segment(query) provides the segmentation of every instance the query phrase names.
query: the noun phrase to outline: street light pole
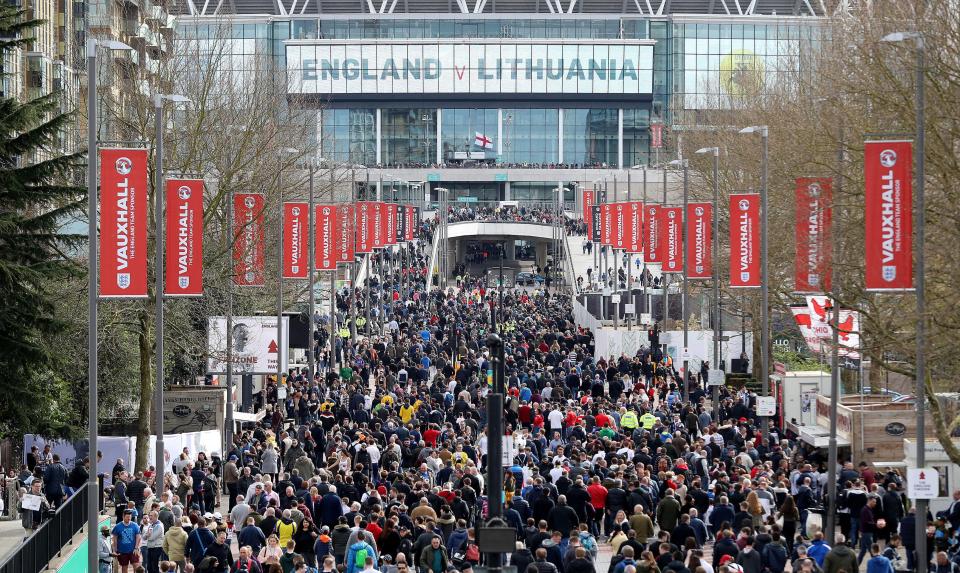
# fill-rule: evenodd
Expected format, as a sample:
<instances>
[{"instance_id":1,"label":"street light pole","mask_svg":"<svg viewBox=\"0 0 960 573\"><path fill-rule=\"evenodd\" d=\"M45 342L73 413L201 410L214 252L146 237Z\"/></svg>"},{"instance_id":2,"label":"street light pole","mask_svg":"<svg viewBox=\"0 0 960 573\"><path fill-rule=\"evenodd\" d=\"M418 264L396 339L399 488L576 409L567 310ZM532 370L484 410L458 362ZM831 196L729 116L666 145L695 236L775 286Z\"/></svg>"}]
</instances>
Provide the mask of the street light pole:
<instances>
[{"instance_id":1,"label":"street light pole","mask_svg":"<svg viewBox=\"0 0 960 573\"><path fill-rule=\"evenodd\" d=\"M712 216L713 252L712 269L713 279L714 332L713 352L714 350L713 364L714 370L720 370L720 352L722 331L721 327L720 300L719 286L720 282L719 263L719 147L709 147L696 150L696 154L711 153L713 157L713 212ZM714 381L707 380L712 386L712 410L714 421L719 424L719 385Z\"/></svg>"},{"instance_id":2,"label":"street light pole","mask_svg":"<svg viewBox=\"0 0 960 573\"><path fill-rule=\"evenodd\" d=\"M308 186L308 223L309 227L308 238L308 271L309 275L308 288L309 295L308 306L308 339L307 343L308 351L309 379L311 386L314 382L316 373L316 362L314 345L315 319L315 276L316 270L315 266L316 244L314 181L314 161L311 160L309 167ZM335 212L332 216L336 216Z\"/></svg>"}]
</instances>

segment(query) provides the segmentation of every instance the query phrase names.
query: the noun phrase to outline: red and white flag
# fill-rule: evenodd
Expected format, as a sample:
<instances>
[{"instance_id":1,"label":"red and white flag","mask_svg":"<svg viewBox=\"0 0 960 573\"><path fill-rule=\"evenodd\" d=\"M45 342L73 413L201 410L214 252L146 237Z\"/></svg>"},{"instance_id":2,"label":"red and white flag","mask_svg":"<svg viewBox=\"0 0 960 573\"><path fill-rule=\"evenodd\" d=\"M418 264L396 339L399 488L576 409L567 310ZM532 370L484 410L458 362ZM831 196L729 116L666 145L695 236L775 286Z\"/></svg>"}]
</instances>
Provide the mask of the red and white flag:
<instances>
[{"instance_id":1,"label":"red and white flag","mask_svg":"<svg viewBox=\"0 0 960 573\"><path fill-rule=\"evenodd\" d=\"M265 237L264 216L265 198L263 194L249 193L236 193L233 198L233 227L234 241L233 246L234 268L234 281L237 286L265 286Z\"/></svg>"},{"instance_id":2,"label":"red and white flag","mask_svg":"<svg viewBox=\"0 0 960 573\"><path fill-rule=\"evenodd\" d=\"M662 273L683 273L683 243L682 228L683 211L682 207L661 207L663 242L663 249L664 255Z\"/></svg>"},{"instance_id":3,"label":"red and white flag","mask_svg":"<svg viewBox=\"0 0 960 573\"><path fill-rule=\"evenodd\" d=\"M99 271L100 298L139 298L147 296L147 256L147 204L148 200L147 149L104 148L100 150L100 250Z\"/></svg>"},{"instance_id":4,"label":"red and white flag","mask_svg":"<svg viewBox=\"0 0 960 573\"><path fill-rule=\"evenodd\" d=\"M479 132L475 132L475 136L474 143L475 145L484 149L493 149L493 139Z\"/></svg>"},{"instance_id":5,"label":"red and white flag","mask_svg":"<svg viewBox=\"0 0 960 573\"><path fill-rule=\"evenodd\" d=\"M309 275L308 249L309 221L309 204L305 202L288 202L283 204L283 241L282 245L283 259L283 267L282 278L287 279L306 279Z\"/></svg>"},{"instance_id":6,"label":"red and white flag","mask_svg":"<svg viewBox=\"0 0 960 573\"><path fill-rule=\"evenodd\" d=\"M795 260L795 292L806 293L829 292L831 287L830 250L830 241L832 210L832 180L828 178L796 178L795 233L796 251Z\"/></svg>"},{"instance_id":7,"label":"red and white flag","mask_svg":"<svg viewBox=\"0 0 960 573\"><path fill-rule=\"evenodd\" d=\"M687 207L686 228L686 276L691 279L709 279L712 275L712 203L688 203Z\"/></svg>"},{"instance_id":8,"label":"red and white flag","mask_svg":"<svg viewBox=\"0 0 960 573\"><path fill-rule=\"evenodd\" d=\"M164 296L203 296L203 219L204 181L200 179L166 179L165 267Z\"/></svg>"},{"instance_id":9,"label":"red and white flag","mask_svg":"<svg viewBox=\"0 0 960 573\"><path fill-rule=\"evenodd\" d=\"M761 287L760 266L760 198L758 194L731 194L729 200L730 226L730 286L734 288L757 288Z\"/></svg>"},{"instance_id":10,"label":"red and white flag","mask_svg":"<svg viewBox=\"0 0 960 573\"><path fill-rule=\"evenodd\" d=\"M902 291L913 289L912 216L912 141L867 141L865 145L865 251L866 257L865 288L872 291Z\"/></svg>"}]
</instances>

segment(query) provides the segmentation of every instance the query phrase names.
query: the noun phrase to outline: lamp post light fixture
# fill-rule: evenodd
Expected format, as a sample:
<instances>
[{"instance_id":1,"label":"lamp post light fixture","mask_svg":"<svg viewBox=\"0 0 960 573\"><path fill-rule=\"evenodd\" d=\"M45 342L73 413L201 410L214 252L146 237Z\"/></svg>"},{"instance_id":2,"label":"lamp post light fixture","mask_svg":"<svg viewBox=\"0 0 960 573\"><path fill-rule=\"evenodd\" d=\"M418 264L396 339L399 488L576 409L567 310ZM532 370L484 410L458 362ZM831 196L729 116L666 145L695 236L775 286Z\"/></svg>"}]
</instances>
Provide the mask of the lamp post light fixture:
<instances>
[{"instance_id":1,"label":"lamp post light fixture","mask_svg":"<svg viewBox=\"0 0 960 573\"><path fill-rule=\"evenodd\" d=\"M768 126L762 125L742 128L739 133L745 134L760 133L762 143L761 184L761 322L761 385L763 397L769 396L769 351L770 347L769 316L768 251ZM761 430L764 441L769 438L769 432L768 417L760 417Z\"/></svg>"},{"instance_id":2,"label":"lamp post light fixture","mask_svg":"<svg viewBox=\"0 0 960 573\"><path fill-rule=\"evenodd\" d=\"M713 214L712 218L713 248L713 270L714 336L714 355L713 366L714 370L720 370L720 352L722 331L721 324L719 283L720 285L719 259L719 147L707 147L696 150L695 154L711 154L713 158ZM715 422L719 423L719 385L714 381L709 381L712 386L712 394L713 414Z\"/></svg>"}]
</instances>

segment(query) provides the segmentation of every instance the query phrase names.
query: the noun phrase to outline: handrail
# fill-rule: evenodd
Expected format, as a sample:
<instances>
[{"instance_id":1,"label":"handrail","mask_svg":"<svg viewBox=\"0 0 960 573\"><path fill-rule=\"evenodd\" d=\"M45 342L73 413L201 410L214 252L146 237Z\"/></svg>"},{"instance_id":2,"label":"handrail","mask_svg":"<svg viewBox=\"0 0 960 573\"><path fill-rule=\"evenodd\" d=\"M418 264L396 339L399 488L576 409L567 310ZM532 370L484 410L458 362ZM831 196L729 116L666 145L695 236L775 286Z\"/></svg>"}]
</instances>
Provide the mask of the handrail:
<instances>
[{"instance_id":1,"label":"handrail","mask_svg":"<svg viewBox=\"0 0 960 573\"><path fill-rule=\"evenodd\" d=\"M431 292L433 289L433 276L438 254L440 241L438 236L439 234L439 229L434 234L431 246L430 256L428 260L428 268L426 280L427 292Z\"/></svg>"},{"instance_id":2,"label":"handrail","mask_svg":"<svg viewBox=\"0 0 960 573\"><path fill-rule=\"evenodd\" d=\"M52 559L57 556L79 531L87 524L87 502L90 488L88 484L84 484L57 509L53 516L43 522L37 530L0 563L0 573L39 573L44 570ZM90 542L96 542L97 532L90 532Z\"/></svg>"}]
</instances>

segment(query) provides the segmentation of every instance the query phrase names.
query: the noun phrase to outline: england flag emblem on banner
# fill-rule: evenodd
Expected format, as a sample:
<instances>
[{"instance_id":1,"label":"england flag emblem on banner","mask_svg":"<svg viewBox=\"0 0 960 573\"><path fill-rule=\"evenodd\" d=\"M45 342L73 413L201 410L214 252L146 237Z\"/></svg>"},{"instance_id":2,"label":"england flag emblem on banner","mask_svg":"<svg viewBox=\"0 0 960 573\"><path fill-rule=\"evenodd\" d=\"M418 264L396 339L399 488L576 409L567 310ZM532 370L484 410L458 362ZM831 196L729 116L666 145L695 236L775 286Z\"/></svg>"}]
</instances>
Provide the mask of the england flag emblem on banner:
<instances>
[{"instance_id":1,"label":"england flag emblem on banner","mask_svg":"<svg viewBox=\"0 0 960 573\"><path fill-rule=\"evenodd\" d=\"M475 132L475 137L474 144L479 147L486 149L493 149L493 140L485 135L479 132Z\"/></svg>"}]
</instances>

